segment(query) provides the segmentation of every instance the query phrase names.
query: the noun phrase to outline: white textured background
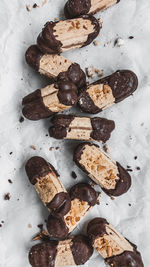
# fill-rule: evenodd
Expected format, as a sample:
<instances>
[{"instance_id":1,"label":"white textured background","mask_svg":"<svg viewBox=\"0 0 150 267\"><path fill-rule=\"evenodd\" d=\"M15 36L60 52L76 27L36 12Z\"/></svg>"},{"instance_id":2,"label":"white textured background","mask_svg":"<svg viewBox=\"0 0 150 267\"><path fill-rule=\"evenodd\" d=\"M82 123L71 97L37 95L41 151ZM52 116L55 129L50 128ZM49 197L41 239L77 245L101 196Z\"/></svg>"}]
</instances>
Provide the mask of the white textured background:
<instances>
[{"instance_id":1,"label":"white textured background","mask_svg":"<svg viewBox=\"0 0 150 267\"><path fill-rule=\"evenodd\" d=\"M27 159L34 155L40 155L52 163L61 175L61 179L67 188L75 183L88 178L75 165L72 160L72 152L74 143L54 140L46 136L49 125L49 119L35 122L27 121L20 123L19 118L21 114L21 98L36 89L48 84L48 81L28 67L24 59L25 52L29 45L35 43L37 35L46 21L61 17L65 0L49 0L45 6L27 11L26 4L32 6L35 2L31 0L0 0L0 49L1 53L0 60L0 162L0 222L5 221L0 230L0 267L28 267L28 250L33 245L32 238L38 231L37 224L44 222L49 214L42 204L32 186L28 181L24 169L24 165ZM99 37L100 45L96 47L92 44L85 48L67 53L69 58L81 64L83 68L93 65L98 68L103 69L105 75L112 73L118 69L129 68L137 73L139 80L139 87L133 96L101 113L100 115L115 120L116 128L108 144L112 157L118 161L124 166L130 165L133 170L132 174L132 186L128 193L112 201L109 197L102 192L101 205L93 209L80 225L85 229L85 223L92 218L99 215L105 217L130 240L138 245L143 257L145 267L150 267L150 260L149 256L150 248L150 167L150 134L149 130L150 126L150 0L122 0L119 4L98 15L103 19L103 28ZM85 266L89 267L106 266L100 256L95 252L93 256ZM114 42L118 35L126 41L122 47L114 47ZM12 198L8 201L4 201L4 195L9 191ZM77 173L78 178L75 182L71 176L72 169ZM48 151L51 146L55 147L60 146L59 150ZM31 150L30 145L36 146L36 151ZM127 39L130 35L134 36L133 40ZM8 184L8 179L12 180L14 184ZM140 166L141 170L136 170L136 166ZM42 5L40 0L36 4ZM139 157L134 161L134 156ZM76 230L80 232L81 227ZM27 227L31 224L32 228Z\"/></svg>"}]
</instances>

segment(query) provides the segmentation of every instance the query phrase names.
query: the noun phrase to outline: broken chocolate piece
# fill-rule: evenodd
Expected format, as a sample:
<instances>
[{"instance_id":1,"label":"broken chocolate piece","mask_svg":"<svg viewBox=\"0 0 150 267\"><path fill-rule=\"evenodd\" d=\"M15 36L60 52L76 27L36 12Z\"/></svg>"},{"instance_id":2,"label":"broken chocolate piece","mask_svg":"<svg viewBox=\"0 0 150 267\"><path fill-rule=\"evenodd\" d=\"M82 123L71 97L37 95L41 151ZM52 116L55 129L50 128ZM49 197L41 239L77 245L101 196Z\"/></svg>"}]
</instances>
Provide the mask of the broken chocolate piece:
<instances>
[{"instance_id":1,"label":"broken chocolate piece","mask_svg":"<svg viewBox=\"0 0 150 267\"><path fill-rule=\"evenodd\" d=\"M93 118L85 117L78 117L74 115L65 115L61 114L54 117L53 116L52 120L53 126L49 128L50 136L55 138L58 139L63 139L84 140L95 140L105 142L110 138L111 132L115 129L115 125L114 121L109 120L102 118L97 117Z\"/></svg>"},{"instance_id":2,"label":"broken chocolate piece","mask_svg":"<svg viewBox=\"0 0 150 267\"><path fill-rule=\"evenodd\" d=\"M94 249L95 247L99 253L105 260L105 262L111 266L120 267L120 266L127 267L131 266L134 267L144 267L140 253L137 251L137 247L125 238L112 227L105 219L101 218L95 218L88 224L87 231L89 237L92 245Z\"/></svg>"},{"instance_id":3,"label":"broken chocolate piece","mask_svg":"<svg viewBox=\"0 0 150 267\"><path fill-rule=\"evenodd\" d=\"M37 44L39 48L43 53L52 54L57 54L73 49L78 48L89 45L98 35L99 34L102 23L103 22L99 21L94 17L90 15L84 15L80 17L75 19L61 21L53 22L47 22L44 27L37 39Z\"/></svg>"},{"instance_id":4,"label":"broken chocolate piece","mask_svg":"<svg viewBox=\"0 0 150 267\"><path fill-rule=\"evenodd\" d=\"M94 14L100 11L102 11L119 2L121 0L81 0L68 0L65 6L64 11L66 18L72 18L87 14Z\"/></svg>"},{"instance_id":5,"label":"broken chocolate piece","mask_svg":"<svg viewBox=\"0 0 150 267\"><path fill-rule=\"evenodd\" d=\"M29 159L26 164L25 167L27 175L30 181L33 185L36 191L39 195L41 199L44 204L49 210L63 215L67 214L70 209L71 205L71 201L69 196L61 182L59 178L59 175L52 165L44 160L43 158L39 157L36 156Z\"/></svg>"},{"instance_id":6,"label":"broken chocolate piece","mask_svg":"<svg viewBox=\"0 0 150 267\"><path fill-rule=\"evenodd\" d=\"M74 152L74 160L78 167L88 174L89 177L97 184L99 184L105 193L111 196L119 196L127 192L129 189L131 185L131 178L127 171L117 162L113 161L105 152L101 150L99 146L94 144L88 143L83 143L78 145Z\"/></svg>"},{"instance_id":7,"label":"broken chocolate piece","mask_svg":"<svg viewBox=\"0 0 150 267\"><path fill-rule=\"evenodd\" d=\"M62 241L57 241L51 240L48 242L38 244L32 247L29 253L29 260L30 264L34 267L58 267L69 266L80 265L86 263L92 255L93 253L93 249L91 245L90 246L89 241L87 237L83 235L79 235L72 237L69 239Z\"/></svg>"},{"instance_id":8,"label":"broken chocolate piece","mask_svg":"<svg viewBox=\"0 0 150 267\"><path fill-rule=\"evenodd\" d=\"M87 86L87 88L82 90L79 96L78 104L83 112L91 113L96 114L94 113L98 113L112 105L119 102L123 100L132 94L137 88L138 84L138 80L136 74L129 70L119 70L111 75L101 79Z\"/></svg>"},{"instance_id":9,"label":"broken chocolate piece","mask_svg":"<svg viewBox=\"0 0 150 267\"><path fill-rule=\"evenodd\" d=\"M58 212L57 213L53 213L48 217L47 226L48 231L51 237L58 238L65 238L69 235L68 234L72 232L82 219L88 212L92 207L96 205L99 198L99 194L88 184L83 183L79 183L74 186L70 189L71 207L67 214L64 216Z\"/></svg>"}]
</instances>

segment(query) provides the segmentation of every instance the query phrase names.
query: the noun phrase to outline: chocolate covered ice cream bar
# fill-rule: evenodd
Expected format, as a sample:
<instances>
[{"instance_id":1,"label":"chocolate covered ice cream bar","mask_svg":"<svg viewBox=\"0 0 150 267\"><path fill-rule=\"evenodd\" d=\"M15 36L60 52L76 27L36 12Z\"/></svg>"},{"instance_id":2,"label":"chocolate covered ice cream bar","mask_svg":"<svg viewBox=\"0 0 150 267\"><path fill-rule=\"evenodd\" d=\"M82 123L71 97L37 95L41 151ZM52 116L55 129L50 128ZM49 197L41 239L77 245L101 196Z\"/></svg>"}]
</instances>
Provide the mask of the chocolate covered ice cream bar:
<instances>
[{"instance_id":1,"label":"chocolate covered ice cream bar","mask_svg":"<svg viewBox=\"0 0 150 267\"><path fill-rule=\"evenodd\" d=\"M101 118L97 117L93 118L87 117L80 117L73 115L68 115L60 114L55 116L54 116L51 121L53 124L53 126L49 128L50 136L55 138L58 139L62 139L83 140L95 140L105 142L110 138L111 132L115 129L115 125L114 121Z\"/></svg>"},{"instance_id":2,"label":"chocolate covered ice cream bar","mask_svg":"<svg viewBox=\"0 0 150 267\"><path fill-rule=\"evenodd\" d=\"M117 71L111 75L101 79L89 85L84 89L82 91L79 96L79 100L78 103L82 111L85 112L94 114L98 113L112 105L121 101L122 101L129 96L136 90L138 85L138 81L137 77L135 73L129 70L121 70Z\"/></svg>"},{"instance_id":3,"label":"chocolate covered ice cream bar","mask_svg":"<svg viewBox=\"0 0 150 267\"><path fill-rule=\"evenodd\" d=\"M78 96L78 89L76 85L70 81L60 80L62 81L57 82L54 84L49 85L44 88L40 89L38 89L32 93L23 98L22 105L24 105L22 112L25 117L30 120L38 120L49 117L56 113L64 111L69 109L73 106L77 104Z\"/></svg>"},{"instance_id":4,"label":"chocolate covered ice cream bar","mask_svg":"<svg viewBox=\"0 0 150 267\"><path fill-rule=\"evenodd\" d=\"M72 187L69 193L71 200L71 207L67 214L64 216L58 212L55 212L51 214L48 218L47 225L47 229L51 237L63 239L67 237L69 233L71 233L89 211L92 207L98 204L99 197L99 193L96 192L89 184L83 183L79 183Z\"/></svg>"},{"instance_id":5,"label":"chocolate covered ice cream bar","mask_svg":"<svg viewBox=\"0 0 150 267\"><path fill-rule=\"evenodd\" d=\"M98 145L90 143L86 142L88 143L83 143L78 145L74 152L74 160L75 162L79 167L81 169L97 184L101 186L101 187L108 195L113 196L119 196L127 192L129 189L131 185L131 178L127 171L117 162L113 161Z\"/></svg>"},{"instance_id":6,"label":"chocolate covered ice cream bar","mask_svg":"<svg viewBox=\"0 0 150 267\"><path fill-rule=\"evenodd\" d=\"M48 77L52 80L55 81L60 78L63 77L63 79L72 81L79 88L83 87L86 83L86 78L85 74L81 68L80 68L79 64L71 62L70 60L60 55L57 55L43 54L36 45L31 45L27 50L25 55L26 61L30 67L31 67L39 72L39 73L44 75Z\"/></svg>"},{"instance_id":7,"label":"chocolate covered ice cream bar","mask_svg":"<svg viewBox=\"0 0 150 267\"><path fill-rule=\"evenodd\" d=\"M74 19L55 22L47 22L44 27L37 39L37 44L39 48L43 53L52 54L58 54L73 49L78 48L89 45L98 35L99 34L102 23L99 19L99 21L94 17L91 15L84 15L82 16Z\"/></svg>"},{"instance_id":8,"label":"chocolate covered ice cream bar","mask_svg":"<svg viewBox=\"0 0 150 267\"><path fill-rule=\"evenodd\" d=\"M93 249L89 242L88 238L86 236L82 235L78 235L63 241L57 241L51 240L48 242L38 244L32 247L29 253L29 260L30 264L34 267L61 267L70 266L81 265L87 262L92 255L93 253Z\"/></svg>"},{"instance_id":9,"label":"chocolate covered ice cream bar","mask_svg":"<svg viewBox=\"0 0 150 267\"><path fill-rule=\"evenodd\" d=\"M90 14L94 14L100 11L104 10L113 5L121 1L119 0L68 0L65 6L64 11L66 18L72 18L77 17L81 15Z\"/></svg>"},{"instance_id":10,"label":"chocolate covered ice cream bar","mask_svg":"<svg viewBox=\"0 0 150 267\"><path fill-rule=\"evenodd\" d=\"M144 267L140 253L137 251L137 247L115 230L105 219L101 218L95 218L88 224L87 231L88 235L93 246L105 260L105 262L110 265L108 266L115 267L130 267L128 266L137 267Z\"/></svg>"},{"instance_id":11,"label":"chocolate covered ice cream bar","mask_svg":"<svg viewBox=\"0 0 150 267\"><path fill-rule=\"evenodd\" d=\"M34 187L36 191L40 197L45 206L51 211L60 213L63 215L67 214L70 209L71 205L71 200L68 193L67 192L64 187L59 178L59 175L53 166L44 159L40 157L36 156L31 158L26 162L25 169L30 182Z\"/></svg>"}]
</instances>

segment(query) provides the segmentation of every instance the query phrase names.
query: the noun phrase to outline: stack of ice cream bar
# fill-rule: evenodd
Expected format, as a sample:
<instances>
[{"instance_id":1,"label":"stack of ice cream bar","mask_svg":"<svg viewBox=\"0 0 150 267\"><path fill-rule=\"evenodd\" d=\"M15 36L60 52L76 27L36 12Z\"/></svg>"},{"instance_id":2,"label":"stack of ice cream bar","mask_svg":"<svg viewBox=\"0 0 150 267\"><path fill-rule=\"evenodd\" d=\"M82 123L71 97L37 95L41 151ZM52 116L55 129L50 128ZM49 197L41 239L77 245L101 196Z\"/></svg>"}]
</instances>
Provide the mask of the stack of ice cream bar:
<instances>
[{"instance_id":1,"label":"stack of ice cream bar","mask_svg":"<svg viewBox=\"0 0 150 267\"><path fill-rule=\"evenodd\" d=\"M131 185L131 178L127 171L117 162L113 160L96 144L88 141L98 141L105 142L110 138L111 134L115 127L114 121L99 117L79 116L72 114L55 114L70 109L74 106L78 106L82 112L92 114L96 114L112 105L121 101L132 94L137 89L138 81L136 74L130 70L119 70L114 73L91 84L86 84L86 76L80 65L60 55L63 52L73 49L89 45L98 35L102 26L102 21L97 19L92 15L119 2L116 0L68 0L64 9L66 20L54 22L47 22L37 39L37 45L33 45L29 47L26 53L26 60L29 65L41 74L47 76L50 80L50 84L43 88L35 91L23 98L23 115L30 120L38 120L52 116L51 125L49 129L50 136L57 139L63 139L82 140L87 142L79 144L76 148L73 155L73 159L77 166L81 169L109 196L119 196L127 192ZM47 222L47 228L49 236L46 242L42 242L32 247L29 253L29 258L30 264L34 267L55 267L81 265L87 262L93 253L95 248L109 266L116 267L143 267L142 258L135 245L121 235L103 218L96 218L88 223L86 236L81 234L69 237L72 232L86 215L94 206L99 204L100 194L88 183L79 183L75 185L67 192L60 179L59 175L53 166L44 159L40 157L33 157L27 161L25 168L27 175L44 204L50 212Z\"/></svg>"}]
</instances>

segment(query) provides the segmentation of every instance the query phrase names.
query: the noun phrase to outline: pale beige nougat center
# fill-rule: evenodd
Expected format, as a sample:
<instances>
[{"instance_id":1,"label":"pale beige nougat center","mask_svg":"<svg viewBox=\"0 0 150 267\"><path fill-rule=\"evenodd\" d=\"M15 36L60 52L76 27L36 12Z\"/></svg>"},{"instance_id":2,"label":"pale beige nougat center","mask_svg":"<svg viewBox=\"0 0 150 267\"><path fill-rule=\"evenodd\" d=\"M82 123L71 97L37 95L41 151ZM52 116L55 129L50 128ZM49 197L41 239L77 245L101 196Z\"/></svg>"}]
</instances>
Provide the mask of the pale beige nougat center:
<instances>
[{"instance_id":1,"label":"pale beige nougat center","mask_svg":"<svg viewBox=\"0 0 150 267\"><path fill-rule=\"evenodd\" d=\"M80 201L79 199L75 199L71 201L71 208L69 212L64 216L64 219L65 223L69 230L69 232L72 232L77 225L84 216L86 215L90 208L90 206L87 202L83 201Z\"/></svg>"},{"instance_id":2,"label":"pale beige nougat center","mask_svg":"<svg viewBox=\"0 0 150 267\"><path fill-rule=\"evenodd\" d=\"M70 239L63 241L59 241L57 249L57 254L55 260L55 265L53 266L57 267L70 266L74 266L76 265L73 257L72 250L71 252L72 239Z\"/></svg>"},{"instance_id":3,"label":"pale beige nougat center","mask_svg":"<svg viewBox=\"0 0 150 267\"><path fill-rule=\"evenodd\" d=\"M65 139L69 139L84 140L91 140L92 138L90 136L92 132L91 118L81 117L77 117L70 123L69 128L68 130L67 128L67 137L66 135Z\"/></svg>"},{"instance_id":4,"label":"pale beige nougat center","mask_svg":"<svg viewBox=\"0 0 150 267\"><path fill-rule=\"evenodd\" d=\"M103 258L106 258L122 254L125 251L133 251L133 246L120 234L110 225L106 225L106 230L107 234L104 234L103 237L100 237L95 240L94 245L94 246Z\"/></svg>"},{"instance_id":5,"label":"pale beige nougat center","mask_svg":"<svg viewBox=\"0 0 150 267\"><path fill-rule=\"evenodd\" d=\"M59 74L59 73L67 71L70 66L72 63L69 59L62 57L64 56L56 55L52 55L46 54L44 55L43 55L40 61L40 65L39 70L40 73L45 75L49 77L56 78Z\"/></svg>"},{"instance_id":6,"label":"pale beige nougat center","mask_svg":"<svg viewBox=\"0 0 150 267\"><path fill-rule=\"evenodd\" d=\"M109 7L114 4L116 4L117 0L91 0L91 7L88 13L94 13L100 11L98 10L103 10L108 8Z\"/></svg>"},{"instance_id":7,"label":"pale beige nougat center","mask_svg":"<svg viewBox=\"0 0 150 267\"><path fill-rule=\"evenodd\" d=\"M49 110L53 112L57 112L69 109L70 108L72 107L70 106L68 106L61 104L59 100L57 95L58 93L58 88L57 90L54 86L54 84L50 85L49 85L44 88L41 89L41 95L43 99L43 102L46 107L48 107Z\"/></svg>"},{"instance_id":8,"label":"pale beige nougat center","mask_svg":"<svg viewBox=\"0 0 150 267\"><path fill-rule=\"evenodd\" d=\"M71 48L76 48L80 47L87 41L89 34L93 33L94 31L94 26L91 21L91 20L87 19L79 18L76 19L68 20L61 21L57 23L56 24L54 27L54 37L62 43L62 50L65 51L69 50Z\"/></svg>"},{"instance_id":9,"label":"pale beige nougat center","mask_svg":"<svg viewBox=\"0 0 150 267\"><path fill-rule=\"evenodd\" d=\"M66 192L65 188L64 187L57 176L56 175L53 171L51 172L49 172L46 176L38 178L36 184L34 186L36 190L44 204L51 202L55 195L61 192Z\"/></svg>"},{"instance_id":10,"label":"pale beige nougat center","mask_svg":"<svg viewBox=\"0 0 150 267\"><path fill-rule=\"evenodd\" d=\"M94 146L85 145L85 149L83 150L79 164L83 165L86 170L91 178L92 179L103 188L108 189L115 189L117 181L118 180L120 179L118 175L118 169L116 163L112 160L99 148L93 145Z\"/></svg>"},{"instance_id":11,"label":"pale beige nougat center","mask_svg":"<svg viewBox=\"0 0 150 267\"><path fill-rule=\"evenodd\" d=\"M98 84L96 85L92 85L88 87L86 91L89 95L90 97L93 101L95 105L99 108L103 110L114 104L115 100L115 99L112 93L112 89L107 85L102 84Z\"/></svg>"}]
</instances>

